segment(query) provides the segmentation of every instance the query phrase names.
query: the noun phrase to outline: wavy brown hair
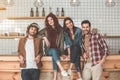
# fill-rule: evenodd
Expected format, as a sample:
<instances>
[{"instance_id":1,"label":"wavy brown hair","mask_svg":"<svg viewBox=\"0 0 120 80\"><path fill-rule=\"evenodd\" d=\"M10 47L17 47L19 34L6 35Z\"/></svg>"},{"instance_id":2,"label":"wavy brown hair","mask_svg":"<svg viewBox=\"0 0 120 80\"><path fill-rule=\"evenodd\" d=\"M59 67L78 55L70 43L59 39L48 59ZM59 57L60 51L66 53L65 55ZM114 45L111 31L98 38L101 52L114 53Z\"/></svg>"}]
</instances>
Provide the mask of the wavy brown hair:
<instances>
[{"instance_id":1,"label":"wavy brown hair","mask_svg":"<svg viewBox=\"0 0 120 80\"><path fill-rule=\"evenodd\" d=\"M45 20L45 24L47 31L49 35L53 35L50 33L52 33L52 29L53 30L51 25L49 25L48 20L49 17L53 18L55 29L56 33L59 34L60 33L60 29L61 25L59 24L58 19L53 13L49 13L46 18Z\"/></svg>"}]
</instances>

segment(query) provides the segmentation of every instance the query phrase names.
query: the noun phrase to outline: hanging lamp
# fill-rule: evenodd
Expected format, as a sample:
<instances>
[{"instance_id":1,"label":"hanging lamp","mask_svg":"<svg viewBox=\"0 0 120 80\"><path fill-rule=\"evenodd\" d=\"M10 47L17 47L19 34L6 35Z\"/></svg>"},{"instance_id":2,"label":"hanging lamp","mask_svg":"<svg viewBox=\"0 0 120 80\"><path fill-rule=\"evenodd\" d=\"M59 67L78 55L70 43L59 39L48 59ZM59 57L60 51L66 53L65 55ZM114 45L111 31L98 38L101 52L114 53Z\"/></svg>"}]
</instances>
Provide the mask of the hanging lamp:
<instances>
[{"instance_id":1,"label":"hanging lamp","mask_svg":"<svg viewBox=\"0 0 120 80\"><path fill-rule=\"evenodd\" d=\"M3 3L5 6L13 6L14 4L14 0L4 0Z\"/></svg>"},{"instance_id":2,"label":"hanging lamp","mask_svg":"<svg viewBox=\"0 0 120 80\"><path fill-rule=\"evenodd\" d=\"M35 0L33 4L35 7L39 7L43 6L43 1L41 0Z\"/></svg>"},{"instance_id":3,"label":"hanging lamp","mask_svg":"<svg viewBox=\"0 0 120 80\"><path fill-rule=\"evenodd\" d=\"M71 0L70 4L72 7L79 6L80 5L80 1L78 0Z\"/></svg>"},{"instance_id":4,"label":"hanging lamp","mask_svg":"<svg viewBox=\"0 0 120 80\"><path fill-rule=\"evenodd\" d=\"M112 7L116 5L116 3L112 0L107 0L105 3L106 6L108 7Z\"/></svg>"}]
</instances>

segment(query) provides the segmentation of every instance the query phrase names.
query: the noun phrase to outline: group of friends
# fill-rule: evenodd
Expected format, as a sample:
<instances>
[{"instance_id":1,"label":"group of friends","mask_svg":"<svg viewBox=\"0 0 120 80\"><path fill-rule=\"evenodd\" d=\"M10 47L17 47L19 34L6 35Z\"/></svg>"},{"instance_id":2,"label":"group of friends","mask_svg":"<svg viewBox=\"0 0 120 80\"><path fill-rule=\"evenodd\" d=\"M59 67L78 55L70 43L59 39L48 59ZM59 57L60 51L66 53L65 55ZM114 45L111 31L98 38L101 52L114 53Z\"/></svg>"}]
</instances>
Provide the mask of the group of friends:
<instances>
[{"instance_id":1,"label":"group of friends","mask_svg":"<svg viewBox=\"0 0 120 80\"><path fill-rule=\"evenodd\" d=\"M73 65L75 65L78 78L77 80L101 80L102 70L102 66L104 63L106 58L109 53L108 47L104 39L100 34L96 32L92 32L91 28L91 24L89 20L85 20L81 22L81 30L80 28L75 26L73 20L69 17L65 18L63 24L63 28L59 23L58 19L53 13L49 13L46 17L45 22L45 28L41 30L39 30L39 25L36 23L32 23L29 25L28 26L26 32L27 34L25 38L21 38L19 41L18 50L18 55L20 60L21 74L22 80L39 80L40 74L40 69L42 66L41 58L44 56L43 52L44 52L46 56L52 56L53 66L54 71L53 72L53 80L57 80L57 74L60 69L61 74L63 77L72 75L72 69ZM65 70L61 64L60 61L60 57L63 57L64 59L69 58L70 60L70 66L68 70ZM85 62L83 70L82 71L80 63L81 61L81 55ZM45 43L44 50L43 48L43 40ZM66 46L66 49L63 48Z\"/></svg>"}]
</instances>

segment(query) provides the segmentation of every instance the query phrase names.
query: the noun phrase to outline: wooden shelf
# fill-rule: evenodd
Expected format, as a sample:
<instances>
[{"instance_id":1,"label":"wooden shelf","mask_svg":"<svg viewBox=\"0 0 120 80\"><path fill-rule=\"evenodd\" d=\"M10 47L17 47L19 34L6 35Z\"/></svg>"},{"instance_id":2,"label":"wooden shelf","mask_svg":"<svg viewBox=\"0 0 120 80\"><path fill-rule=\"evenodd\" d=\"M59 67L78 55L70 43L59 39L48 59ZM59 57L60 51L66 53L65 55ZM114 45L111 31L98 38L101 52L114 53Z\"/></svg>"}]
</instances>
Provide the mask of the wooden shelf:
<instances>
[{"instance_id":1,"label":"wooden shelf","mask_svg":"<svg viewBox=\"0 0 120 80\"><path fill-rule=\"evenodd\" d=\"M104 71L110 72L111 71L120 71L120 69L104 69Z\"/></svg>"},{"instance_id":2,"label":"wooden shelf","mask_svg":"<svg viewBox=\"0 0 120 80\"><path fill-rule=\"evenodd\" d=\"M16 70L8 70L10 69L6 70L7 69L3 70L5 69L1 69L0 72L21 72L21 70L20 69Z\"/></svg>"},{"instance_id":3,"label":"wooden shelf","mask_svg":"<svg viewBox=\"0 0 120 80\"><path fill-rule=\"evenodd\" d=\"M20 38L24 38L26 36L0 36L0 39L9 39ZM102 36L105 38L120 38L120 36Z\"/></svg>"},{"instance_id":4,"label":"wooden shelf","mask_svg":"<svg viewBox=\"0 0 120 80\"><path fill-rule=\"evenodd\" d=\"M6 19L13 20L21 20L34 19L43 19L47 18L43 16L37 17L29 17L25 16L27 17L9 17ZM62 16L64 17L60 16L56 18L61 19L63 19L67 17L68 16Z\"/></svg>"},{"instance_id":5,"label":"wooden shelf","mask_svg":"<svg viewBox=\"0 0 120 80\"><path fill-rule=\"evenodd\" d=\"M0 10L6 10L6 8L4 7L0 7Z\"/></svg>"},{"instance_id":6,"label":"wooden shelf","mask_svg":"<svg viewBox=\"0 0 120 80\"><path fill-rule=\"evenodd\" d=\"M120 38L120 36L102 36L105 38Z\"/></svg>"},{"instance_id":7,"label":"wooden shelf","mask_svg":"<svg viewBox=\"0 0 120 80\"><path fill-rule=\"evenodd\" d=\"M24 38L26 36L0 36L0 39L9 39L20 38Z\"/></svg>"}]
</instances>

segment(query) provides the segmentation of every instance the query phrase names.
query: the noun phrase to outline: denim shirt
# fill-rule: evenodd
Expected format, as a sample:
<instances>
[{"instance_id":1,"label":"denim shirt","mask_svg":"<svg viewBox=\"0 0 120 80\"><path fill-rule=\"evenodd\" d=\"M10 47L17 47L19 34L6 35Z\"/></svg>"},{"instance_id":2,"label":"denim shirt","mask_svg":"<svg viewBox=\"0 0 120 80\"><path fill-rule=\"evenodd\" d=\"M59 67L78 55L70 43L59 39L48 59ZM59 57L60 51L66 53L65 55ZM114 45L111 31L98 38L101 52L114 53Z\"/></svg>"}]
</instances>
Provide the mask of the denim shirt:
<instances>
[{"instance_id":1,"label":"denim shirt","mask_svg":"<svg viewBox=\"0 0 120 80\"><path fill-rule=\"evenodd\" d=\"M74 40L72 40L70 36L71 36L71 33L69 37L69 33L65 32L64 33L64 41L65 39L66 48L68 48L72 45L78 46L78 47L82 48L82 32L80 28L76 27L74 27Z\"/></svg>"}]
</instances>

